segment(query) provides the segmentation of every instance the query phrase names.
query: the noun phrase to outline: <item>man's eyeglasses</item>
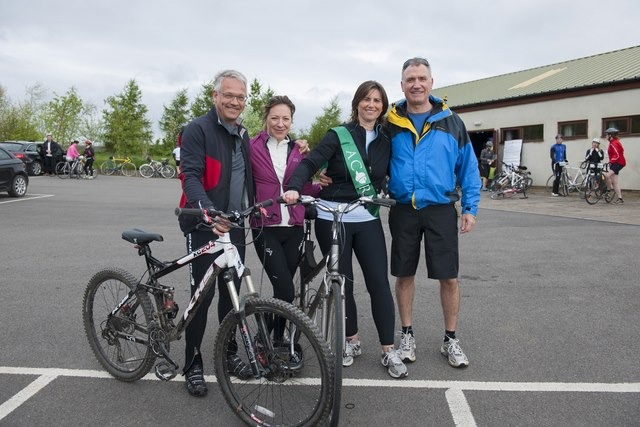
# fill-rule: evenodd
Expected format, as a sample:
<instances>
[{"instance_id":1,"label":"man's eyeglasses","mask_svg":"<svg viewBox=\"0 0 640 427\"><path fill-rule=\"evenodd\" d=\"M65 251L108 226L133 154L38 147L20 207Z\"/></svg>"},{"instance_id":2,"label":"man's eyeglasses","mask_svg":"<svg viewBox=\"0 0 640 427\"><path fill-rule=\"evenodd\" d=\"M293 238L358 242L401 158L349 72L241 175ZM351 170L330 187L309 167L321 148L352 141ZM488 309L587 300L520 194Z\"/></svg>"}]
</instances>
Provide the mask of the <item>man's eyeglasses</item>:
<instances>
[{"instance_id":1,"label":"man's eyeglasses","mask_svg":"<svg viewBox=\"0 0 640 427\"><path fill-rule=\"evenodd\" d=\"M430 66L429 62L425 59L420 57L416 57L408 60L403 64L402 71L403 71L410 66L414 66L423 65L427 67L431 67Z\"/></svg>"},{"instance_id":2,"label":"man's eyeglasses","mask_svg":"<svg viewBox=\"0 0 640 427\"><path fill-rule=\"evenodd\" d=\"M238 101L239 103L243 103L247 101L247 96L237 96L232 94L226 93L220 93L220 94L225 101L231 101L234 99Z\"/></svg>"}]
</instances>

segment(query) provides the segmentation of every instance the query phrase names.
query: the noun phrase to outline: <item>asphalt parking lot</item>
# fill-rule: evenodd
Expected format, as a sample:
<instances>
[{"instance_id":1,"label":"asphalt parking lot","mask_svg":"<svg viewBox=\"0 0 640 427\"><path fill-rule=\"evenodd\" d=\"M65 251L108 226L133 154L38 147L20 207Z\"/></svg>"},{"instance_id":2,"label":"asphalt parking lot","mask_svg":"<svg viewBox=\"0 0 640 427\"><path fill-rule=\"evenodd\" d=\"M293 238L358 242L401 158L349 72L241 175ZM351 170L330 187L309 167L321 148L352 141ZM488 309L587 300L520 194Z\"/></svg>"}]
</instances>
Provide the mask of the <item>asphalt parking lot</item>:
<instances>
[{"instance_id":1,"label":"asphalt parking lot","mask_svg":"<svg viewBox=\"0 0 640 427\"><path fill-rule=\"evenodd\" d=\"M638 262L640 243L640 196L629 192L622 207L600 203L592 207L575 196L553 200L541 190L532 192L528 199L491 200L484 192L476 230L461 237L461 268L462 302L458 333L471 365L462 371L449 367L438 351L442 333L442 318L436 282L428 280L422 264L413 315L419 359L408 367L410 376L404 380L392 380L379 362L377 339L362 278L356 267L356 285L363 354L344 373L342 425L364 426L368 425L443 426L637 425L640 418L640 372L637 361L640 350L640 290ZM191 398L184 389L181 377L164 384L151 375L133 384L116 381L103 371L91 352L84 335L81 316L83 291L90 277L103 266L116 265L139 276L143 271L142 261L130 244L119 238L122 229L138 227L163 234L165 241L154 245L154 256L171 260L184 254L184 242L173 213L180 194L179 181L101 176L93 181L64 179L32 176L27 197L16 200L0 194L0 288L3 296L0 308L0 425L48 426L53 425L239 425L217 389L210 358L216 322L212 315L203 351L210 392L204 399ZM179 289L175 300L187 302L186 271L179 270L164 281ZM260 266L251 247L246 262L253 269L254 281L260 285ZM172 354L182 363L183 343L172 344ZM270 294L270 285L265 283L261 292Z\"/></svg>"}]
</instances>

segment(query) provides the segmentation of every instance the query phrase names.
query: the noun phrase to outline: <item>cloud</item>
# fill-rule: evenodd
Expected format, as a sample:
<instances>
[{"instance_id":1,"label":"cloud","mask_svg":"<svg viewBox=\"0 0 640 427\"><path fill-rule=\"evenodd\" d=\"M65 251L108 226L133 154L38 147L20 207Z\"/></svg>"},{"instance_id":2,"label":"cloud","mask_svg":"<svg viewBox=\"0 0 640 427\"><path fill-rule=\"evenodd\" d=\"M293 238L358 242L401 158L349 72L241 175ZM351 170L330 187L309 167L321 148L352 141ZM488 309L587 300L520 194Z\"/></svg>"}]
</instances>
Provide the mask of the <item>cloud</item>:
<instances>
[{"instance_id":1,"label":"cloud","mask_svg":"<svg viewBox=\"0 0 640 427\"><path fill-rule=\"evenodd\" d=\"M307 128L334 96L338 98L346 119L354 89L364 80L375 79L384 85L391 101L402 97L399 84L401 63L409 57L424 56L432 63L436 88L637 45L637 35L632 31L616 31L617 28L635 28L640 20L640 7L630 0L611 0L606 5L608 10L616 10L615 19L603 20L603 3L589 0L577 4L547 0L430 2L410 0L399 3L363 0L311 2L290 0L269 2L250 0L233 2L146 0L106 2L23 0L19 2L2 2L0 9L0 83L13 100L25 98L25 88L40 82L52 93L63 94L73 85L81 97L102 109L104 98L120 93L129 79L136 79L149 110L149 118L156 124L176 92L186 88L191 98L222 68L237 68L250 79L256 78L279 94L288 94L298 106L295 125L296 129Z\"/></svg>"}]
</instances>

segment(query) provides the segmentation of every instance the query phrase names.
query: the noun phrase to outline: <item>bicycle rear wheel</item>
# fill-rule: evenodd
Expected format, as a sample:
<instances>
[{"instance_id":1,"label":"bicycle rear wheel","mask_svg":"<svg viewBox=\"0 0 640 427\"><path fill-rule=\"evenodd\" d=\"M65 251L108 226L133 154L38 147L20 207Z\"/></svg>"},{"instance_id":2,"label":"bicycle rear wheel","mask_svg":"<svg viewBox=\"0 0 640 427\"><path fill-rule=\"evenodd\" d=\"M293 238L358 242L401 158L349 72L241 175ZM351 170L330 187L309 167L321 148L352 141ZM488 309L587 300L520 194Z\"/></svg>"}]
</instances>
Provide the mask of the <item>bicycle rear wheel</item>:
<instances>
[{"instance_id":1,"label":"bicycle rear wheel","mask_svg":"<svg viewBox=\"0 0 640 427\"><path fill-rule=\"evenodd\" d=\"M142 164L139 168L140 175L145 178L149 178L153 177L154 173L153 167L151 165L147 164Z\"/></svg>"},{"instance_id":2,"label":"bicycle rear wheel","mask_svg":"<svg viewBox=\"0 0 640 427\"><path fill-rule=\"evenodd\" d=\"M259 376L248 380L232 379L228 367L227 356L235 354L250 366L246 342L240 333L241 327L236 313L232 312L227 315L221 324L216 337L214 356L216 378L225 399L234 413L247 424L301 426L325 424L329 415L332 393L332 365L334 358L315 325L295 306L280 300L259 298L247 300L245 306L245 327L259 367Z\"/></svg>"},{"instance_id":3,"label":"bicycle rear wheel","mask_svg":"<svg viewBox=\"0 0 640 427\"><path fill-rule=\"evenodd\" d=\"M156 359L149 342L149 326L153 318L153 306L148 294L143 291L131 296L113 316L109 315L136 285L136 280L129 272L116 268L101 270L91 278L85 291L82 316L85 332L93 352L101 365L114 377L122 381L135 381L145 376L151 369Z\"/></svg>"},{"instance_id":4,"label":"bicycle rear wheel","mask_svg":"<svg viewBox=\"0 0 640 427\"><path fill-rule=\"evenodd\" d=\"M136 172L136 166L132 163L123 163L121 169L121 171L122 175L126 176L131 177L135 176Z\"/></svg>"},{"instance_id":5,"label":"bicycle rear wheel","mask_svg":"<svg viewBox=\"0 0 640 427\"><path fill-rule=\"evenodd\" d=\"M545 186L547 192L551 193L553 190L553 182L555 178L555 175L552 174L547 180Z\"/></svg>"}]
</instances>

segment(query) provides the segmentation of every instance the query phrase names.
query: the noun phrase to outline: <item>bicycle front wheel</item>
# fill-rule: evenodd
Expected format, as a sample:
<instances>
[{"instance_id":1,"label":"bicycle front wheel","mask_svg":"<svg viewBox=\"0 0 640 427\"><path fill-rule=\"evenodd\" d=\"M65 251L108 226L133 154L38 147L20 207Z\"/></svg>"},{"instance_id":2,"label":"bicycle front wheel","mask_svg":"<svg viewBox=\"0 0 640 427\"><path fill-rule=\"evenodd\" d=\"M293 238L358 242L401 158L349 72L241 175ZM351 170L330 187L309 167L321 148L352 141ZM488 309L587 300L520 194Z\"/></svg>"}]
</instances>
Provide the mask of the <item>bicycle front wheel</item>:
<instances>
[{"instance_id":1,"label":"bicycle front wheel","mask_svg":"<svg viewBox=\"0 0 640 427\"><path fill-rule=\"evenodd\" d=\"M136 172L136 168L135 164L131 163L124 163L123 165L122 163L121 171L122 175L126 176L131 177L135 176Z\"/></svg>"},{"instance_id":2,"label":"bicycle front wheel","mask_svg":"<svg viewBox=\"0 0 640 427\"><path fill-rule=\"evenodd\" d=\"M70 168L68 164L68 163L63 161L56 164L55 171L56 175L60 178L62 179L69 178L70 174Z\"/></svg>"},{"instance_id":3,"label":"bicycle front wheel","mask_svg":"<svg viewBox=\"0 0 640 427\"><path fill-rule=\"evenodd\" d=\"M598 191L597 184L595 179L592 175L587 181L584 196L587 203L592 205L597 203L600 198Z\"/></svg>"},{"instance_id":4,"label":"bicycle front wheel","mask_svg":"<svg viewBox=\"0 0 640 427\"><path fill-rule=\"evenodd\" d=\"M128 382L137 380L145 376L151 370L156 358L149 341L149 325L153 318L153 306L148 294L143 291L137 292L128 298L115 314L110 315L114 308L122 302L130 291L136 287L136 280L130 273L117 268L101 270L91 278L85 291L82 314L85 332L93 352L101 365L112 375L119 380Z\"/></svg>"},{"instance_id":5,"label":"bicycle front wheel","mask_svg":"<svg viewBox=\"0 0 640 427\"><path fill-rule=\"evenodd\" d=\"M223 321L216 336L214 358L216 378L225 399L234 413L247 424L301 426L325 424L329 416L332 390L332 366L334 359L328 346L313 323L299 309L288 303L280 300L259 298L246 300L243 325L235 312L230 312ZM232 379L227 360L229 356L236 355L249 366L249 352L254 352L259 374L248 380ZM241 334L241 330L246 331L246 341Z\"/></svg>"},{"instance_id":6,"label":"bicycle front wheel","mask_svg":"<svg viewBox=\"0 0 640 427\"><path fill-rule=\"evenodd\" d=\"M547 191L547 192L551 193L553 190L553 184L555 177L556 176L552 174L547 180L545 187Z\"/></svg>"},{"instance_id":7,"label":"bicycle front wheel","mask_svg":"<svg viewBox=\"0 0 640 427\"><path fill-rule=\"evenodd\" d=\"M175 172L176 173L174 168L168 165L163 165L165 166L162 166L160 171L163 178L172 178L175 176Z\"/></svg>"},{"instance_id":8,"label":"bicycle front wheel","mask_svg":"<svg viewBox=\"0 0 640 427\"><path fill-rule=\"evenodd\" d=\"M154 175L154 171L152 166L148 164L142 164L139 168L140 175L145 178L150 178Z\"/></svg>"}]
</instances>

